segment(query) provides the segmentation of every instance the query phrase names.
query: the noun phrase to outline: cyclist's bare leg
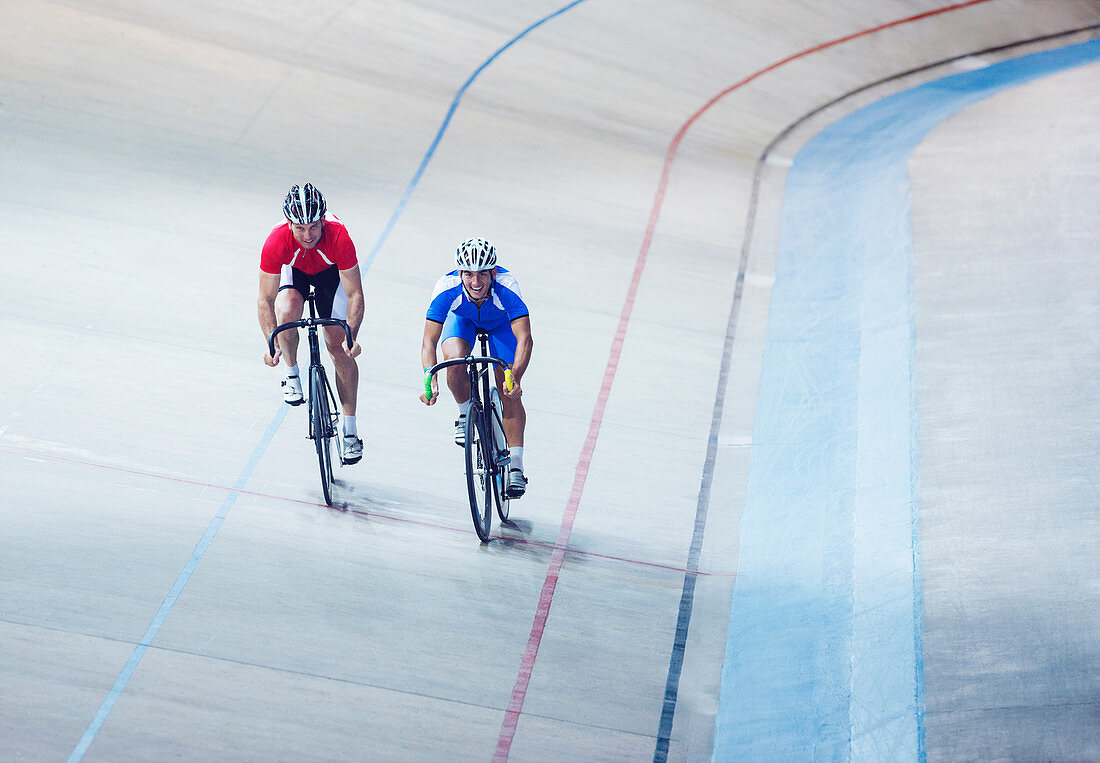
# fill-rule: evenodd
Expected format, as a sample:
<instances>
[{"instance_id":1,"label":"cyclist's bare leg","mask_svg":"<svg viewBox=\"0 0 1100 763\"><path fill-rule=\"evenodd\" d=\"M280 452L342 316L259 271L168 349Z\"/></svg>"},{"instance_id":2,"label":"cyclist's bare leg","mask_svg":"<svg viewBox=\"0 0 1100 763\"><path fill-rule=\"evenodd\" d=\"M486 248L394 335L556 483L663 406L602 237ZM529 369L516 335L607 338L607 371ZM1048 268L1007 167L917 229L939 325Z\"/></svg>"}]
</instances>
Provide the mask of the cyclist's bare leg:
<instances>
[{"instance_id":1,"label":"cyclist's bare leg","mask_svg":"<svg viewBox=\"0 0 1100 763\"><path fill-rule=\"evenodd\" d=\"M288 288L279 291L275 301L275 310L277 323L281 324L300 319L303 313L304 301L302 296L296 289ZM297 353L299 342L299 332L295 330L281 332L277 338L281 349L283 362L289 367L297 366Z\"/></svg>"},{"instance_id":2,"label":"cyclist's bare leg","mask_svg":"<svg viewBox=\"0 0 1100 763\"><path fill-rule=\"evenodd\" d=\"M335 382L343 413L349 416L356 416L358 378L358 370L356 360L347 356L342 348L345 346L346 336L342 328L337 326L324 326L325 340L335 368Z\"/></svg>"},{"instance_id":3,"label":"cyclist's bare leg","mask_svg":"<svg viewBox=\"0 0 1100 763\"><path fill-rule=\"evenodd\" d=\"M502 369L497 368L497 384L499 397L502 404L502 422L505 434L509 447L523 447L526 415L521 399L508 397L504 393L504 375Z\"/></svg>"},{"instance_id":4,"label":"cyclist's bare leg","mask_svg":"<svg viewBox=\"0 0 1100 763\"><path fill-rule=\"evenodd\" d=\"M457 404L461 405L469 400L469 384L466 367L461 365L448 367L446 371L447 384ZM451 337L442 342L441 346L445 360L465 357L470 351L470 345L458 337Z\"/></svg>"}]
</instances>

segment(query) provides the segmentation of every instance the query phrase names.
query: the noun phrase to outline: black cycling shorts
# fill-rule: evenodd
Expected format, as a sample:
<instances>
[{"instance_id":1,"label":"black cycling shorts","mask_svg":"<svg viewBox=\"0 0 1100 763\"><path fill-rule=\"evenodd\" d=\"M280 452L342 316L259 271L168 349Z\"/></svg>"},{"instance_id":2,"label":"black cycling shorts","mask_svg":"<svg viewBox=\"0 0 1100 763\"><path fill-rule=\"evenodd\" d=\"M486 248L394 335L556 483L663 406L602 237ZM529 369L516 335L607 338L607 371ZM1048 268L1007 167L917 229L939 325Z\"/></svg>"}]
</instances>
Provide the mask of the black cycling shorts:
<instances>
[{"instance_id":1,"label":"black cycling shorts","mask_svg":"<svg viewBox=\"0 0 1100 763\"><path fill-rule=\"evenodd\" d=\"M313 275L309 275L298 269L285 264L282 269L280 290L294 288L305 298L311 286L315 289L318 317L347 320L347 298L341 283L338 266L334 265Z\"/></svg>"}]
</instances>

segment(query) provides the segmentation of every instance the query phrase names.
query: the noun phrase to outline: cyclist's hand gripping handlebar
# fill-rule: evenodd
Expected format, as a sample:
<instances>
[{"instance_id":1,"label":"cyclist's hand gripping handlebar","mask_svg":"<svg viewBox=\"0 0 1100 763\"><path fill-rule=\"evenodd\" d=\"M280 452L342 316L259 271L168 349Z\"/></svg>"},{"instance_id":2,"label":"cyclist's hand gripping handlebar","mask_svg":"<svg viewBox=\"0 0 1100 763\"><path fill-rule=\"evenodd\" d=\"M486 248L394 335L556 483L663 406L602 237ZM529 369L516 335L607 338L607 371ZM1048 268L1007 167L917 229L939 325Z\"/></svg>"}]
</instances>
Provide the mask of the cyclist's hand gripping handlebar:
<instances>
[{"instance_id":1,"label":"cyclist's hand gripping handlebar","mask_svg":"<svg viewBox=\"0 0 1100 763\"><path fill-rule=\"evenodd\" d=\"M424 376L424 387L426 400L430 402L432 400L433 396L432 386L433 372L431 368L426 368Z\"/></svg>"},{"instance_id":2,"label":"cyclist's hand gripping handlebar","mask_svg":"<svg viewBox=\"0 0 1100 763\"><path fill-rule=\"evenodd\" d=\"M439 371L448 366L480 362L502 366L504 370L505 389L510 392L514 387L514 380L512 370L505 362L497 358L487 357L468 357L461 358L444 361L424 370L424 383L425 399L430 402L433 398L432 383L433 376Z\"/></svg>"}]
</instances>

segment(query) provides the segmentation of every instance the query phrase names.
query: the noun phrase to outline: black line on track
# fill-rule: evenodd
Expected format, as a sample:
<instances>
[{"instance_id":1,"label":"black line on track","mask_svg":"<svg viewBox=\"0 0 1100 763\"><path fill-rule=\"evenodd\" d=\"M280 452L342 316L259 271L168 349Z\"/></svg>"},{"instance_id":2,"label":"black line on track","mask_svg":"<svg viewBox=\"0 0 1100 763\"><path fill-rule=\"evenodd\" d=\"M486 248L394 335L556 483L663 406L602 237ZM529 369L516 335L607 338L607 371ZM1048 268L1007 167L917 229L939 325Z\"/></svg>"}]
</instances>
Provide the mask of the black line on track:
<instances>
[{"instance_id":1,"label":"black line on track","mask_svg":"<svg viewBox=\"0 0 1100 763\"><path fill-rule=\"evenodd\" d=\"M1004 52L1028 45L1055 40L1079 34L1100 31L1099 23L949 57L886 77L856 88L808 112L781 131L765 148L758 159L755 167L747 221L726 332L722 359L720 367L706 455L698 497L693 534L689 550L658 731L654 762L663 763L667 761L688 632L692 613L696 580L699 576L698 568L705 531L716 459L718 438L724 407L732 350L742 298L745 273L754 230L761 186L766 160L776 147L801 125L830 108L854 96L913 75L929 71L971 57Z\"/></svg>"}]
</instances>

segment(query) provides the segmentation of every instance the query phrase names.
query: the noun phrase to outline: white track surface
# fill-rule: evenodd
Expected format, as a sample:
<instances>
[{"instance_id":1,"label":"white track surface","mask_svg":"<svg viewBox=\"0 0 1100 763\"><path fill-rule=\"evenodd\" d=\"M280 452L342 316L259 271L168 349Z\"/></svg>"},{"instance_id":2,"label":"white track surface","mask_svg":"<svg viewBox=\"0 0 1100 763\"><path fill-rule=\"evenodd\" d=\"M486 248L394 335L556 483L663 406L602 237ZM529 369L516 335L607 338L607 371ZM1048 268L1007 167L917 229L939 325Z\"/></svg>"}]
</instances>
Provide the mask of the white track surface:
<instances>
[{"instance_id":1,"label":"white track surface","mask_svg":"<svg viewBox=\"0 0 1100 763\"><path fill-rule=\"evenodd\" d=\"M0 216L5 247L0 332L6 362L0 418L0 758L64 759L88 741L85 759L485 760L504 749L514 761L653 758L757 157L774 137L808 111L880 77L999 45L1100 22L1100 3L993 1L862 37L791 62L728 96L696 122L680 147L651 244L644 243L667 149L678 129L713 96L757 71L819 44L944 4L845 0L820 15L786 0L734 12L713 4L586 0L510 47L473 81L395 226L373 254L460 86L501 45L563 4L544 2L275 2L0 1ZM1100 758L1097 478L1098 227L1100 72L1094 65L1004 93L947 121L912 158L929 759ZM359 419L367 450L362 464L339 471L341 510L322 506L303 408L283 412L276 372L263 366L255 310L258 251L289 184L310 179L358 242L367 298ZM469 525L459 451L450 441L453 407L418 403L420 331L429 294L457 242L473 234L493 238L531 306L536 351L526 386L529 495L512 507L515 523L481 546ZM710 759L767 313L780 182L765 182L759 202L668 758ZM533 667L513 737L502 743L523 667ZM546 586L564 528L571 532L556 588ZM531 649L540 603L551 605L536 655ZM626 315L621 357L613 339ZM949 67L888 88L950 73Z\"/></svg>"}]
</instances>

